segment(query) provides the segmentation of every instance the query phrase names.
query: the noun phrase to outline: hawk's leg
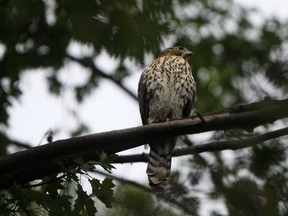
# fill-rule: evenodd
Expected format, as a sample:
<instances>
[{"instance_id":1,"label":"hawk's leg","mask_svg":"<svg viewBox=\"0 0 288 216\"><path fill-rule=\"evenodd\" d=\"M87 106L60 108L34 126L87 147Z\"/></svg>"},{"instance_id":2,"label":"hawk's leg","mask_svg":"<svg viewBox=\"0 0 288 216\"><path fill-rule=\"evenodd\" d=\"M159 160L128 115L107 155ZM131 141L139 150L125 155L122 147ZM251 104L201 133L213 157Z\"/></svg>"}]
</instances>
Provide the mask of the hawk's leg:
<instances>
[{"instance_id":1,"label":"hawk's leg","mask_svg":"<svg viewBox=\"0 0 288 216\"><path fill-rule=\"evenodd\" d=\"M165 122L168 123L170 122L170 118L167 117ZM170 123L168 126L168 130L170 130Z\"/></svg>"}]
</instances>

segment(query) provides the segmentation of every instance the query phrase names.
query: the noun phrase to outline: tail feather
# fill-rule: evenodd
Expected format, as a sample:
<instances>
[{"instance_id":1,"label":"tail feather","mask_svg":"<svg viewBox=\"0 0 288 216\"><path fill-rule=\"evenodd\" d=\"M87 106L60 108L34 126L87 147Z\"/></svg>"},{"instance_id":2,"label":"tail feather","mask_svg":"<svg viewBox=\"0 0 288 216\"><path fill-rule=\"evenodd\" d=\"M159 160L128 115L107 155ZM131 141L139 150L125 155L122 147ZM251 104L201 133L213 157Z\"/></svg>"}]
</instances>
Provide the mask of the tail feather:
<instances>
[{"instance_id":1,"label":"tail feather","mask_svg":"<svg viewBox=\"0 0 288 216\"><path fill-rule=\"evenodd\" d=\"M171 161L172 151L175 145L174 143L169 142L162 145L157 145L155 148L155 145L151 146L147 169L146 172L148 176L149 184L156 193L162 193L166 185L168 184L170 176L171 168Z\"/></svg>"}]
</instances>

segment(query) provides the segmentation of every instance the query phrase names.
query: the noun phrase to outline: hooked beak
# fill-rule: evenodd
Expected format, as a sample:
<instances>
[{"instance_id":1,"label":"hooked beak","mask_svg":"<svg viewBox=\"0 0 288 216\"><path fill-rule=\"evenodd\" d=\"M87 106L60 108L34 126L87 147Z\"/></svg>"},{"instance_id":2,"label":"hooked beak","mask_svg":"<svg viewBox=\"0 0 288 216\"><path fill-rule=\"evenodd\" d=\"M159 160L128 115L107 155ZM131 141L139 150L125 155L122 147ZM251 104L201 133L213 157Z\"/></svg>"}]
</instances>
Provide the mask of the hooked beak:
<instances>
[{"instance_id":1,"label":"hooked beak","mask_svg":"<svg viewBox=\"0 0 288 216\"><path fill-rule=\"evenodd\" d=\"M185 58L187 60L193 53L190 51L186 52L184 55L183 53L183 58Z\"/></svg>"}]
</instances>

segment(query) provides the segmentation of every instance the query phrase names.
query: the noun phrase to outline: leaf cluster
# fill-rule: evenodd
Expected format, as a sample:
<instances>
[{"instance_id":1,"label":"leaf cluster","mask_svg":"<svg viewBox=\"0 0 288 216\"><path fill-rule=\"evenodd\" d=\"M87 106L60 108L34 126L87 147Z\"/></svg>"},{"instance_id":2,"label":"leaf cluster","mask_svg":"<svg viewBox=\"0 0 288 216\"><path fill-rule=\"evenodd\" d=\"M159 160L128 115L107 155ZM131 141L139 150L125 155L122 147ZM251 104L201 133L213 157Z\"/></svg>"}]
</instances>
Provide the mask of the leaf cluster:
<instances>
[{"instance_id":1,"label":"leaf cluster","mask_svg":"<svg viewBox=\"0 0 288 216\"><path fill-rule=\"evenodd\" d=\"M113 193L114 184L111 178L106 178L101 181L90 175L89 173L95 169L95 164L85 164L81 158L77 158L75 161L77 165L64 170L63 173L48 176L36 182L22 186L16 184L8 190L1 193L0 200L0 214L9 215L15 215L19 214L30 215L49 215L53 216L58 215L88 215L94 215L98 212L94 201L99 200L107 207L111 207L114 200ZM98 164L104 169L110 172L113 167L111 164L111 158L103 153L101 157L101 161ZM87 178L93 192L85 191L81 182L81 178Z\"/></svg>"}]
</instances>

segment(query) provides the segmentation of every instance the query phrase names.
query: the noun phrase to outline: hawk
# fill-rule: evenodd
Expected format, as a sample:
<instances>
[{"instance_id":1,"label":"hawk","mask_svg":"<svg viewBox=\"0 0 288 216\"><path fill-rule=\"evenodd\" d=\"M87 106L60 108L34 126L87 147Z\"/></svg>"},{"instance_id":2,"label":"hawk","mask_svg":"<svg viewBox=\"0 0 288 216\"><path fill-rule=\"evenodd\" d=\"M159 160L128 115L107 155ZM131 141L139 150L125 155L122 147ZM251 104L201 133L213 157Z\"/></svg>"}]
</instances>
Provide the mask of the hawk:
<instances>
[{"instance_id":1,"label":"hawk","mask_svg":"<svg viewBox=\"0 0 288 216\"><path fill-rule=\"evenodd\" d=\"M191 67L187 61L192 52L185 48L180 46L176 47L168 48L161 52L157 59L154 60L151 64L146 67L141 76L138 86L138 96L140 112L143 125L147 124L163 122L171 120L180 119L184 117L190 116L195 98L196 88L196 84L192 75ZM172 152L176 143L176 138L166 138L149 143L150 151L146 173L147 173L150 186L154 189L156 193L162 193L169 180L170 174Z\"/></svg>"}]
</instances>

